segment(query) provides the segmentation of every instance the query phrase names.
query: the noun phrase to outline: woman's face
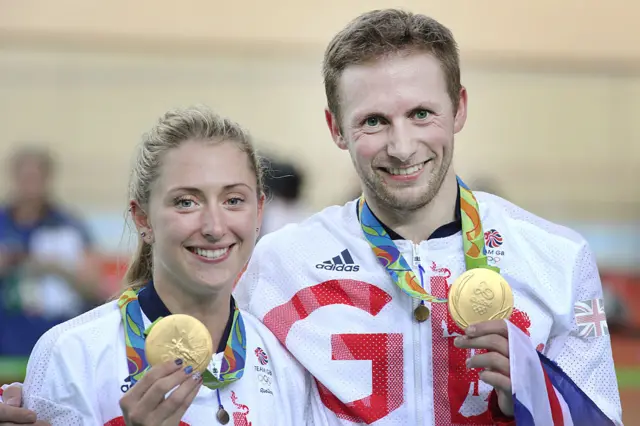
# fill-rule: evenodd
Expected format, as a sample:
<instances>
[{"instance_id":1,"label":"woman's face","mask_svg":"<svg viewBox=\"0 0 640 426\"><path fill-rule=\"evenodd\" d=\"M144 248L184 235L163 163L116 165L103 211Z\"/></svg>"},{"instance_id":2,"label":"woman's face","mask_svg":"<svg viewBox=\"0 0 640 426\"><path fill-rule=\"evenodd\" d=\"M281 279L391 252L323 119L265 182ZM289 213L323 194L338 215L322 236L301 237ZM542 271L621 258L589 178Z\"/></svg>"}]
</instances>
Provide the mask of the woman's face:
<instances>
[{"instance_id":1,"label":"woman's face","mask_svg":"<svg viewBox=\"0 0 640 426\"><path fill-rule=\"evenodd\" d=\"M257 179L247 154L241 151L234 141L213 142L187 141L178 147L167 152L162 159L158 177L152 185L146 221L153 235L153 259L155 280L160 276L194 293L208 294L225 290L231 291L235 281L247 262L253 250L261 223L264 197L258 195Z\"/></svg>"}]
</instances>

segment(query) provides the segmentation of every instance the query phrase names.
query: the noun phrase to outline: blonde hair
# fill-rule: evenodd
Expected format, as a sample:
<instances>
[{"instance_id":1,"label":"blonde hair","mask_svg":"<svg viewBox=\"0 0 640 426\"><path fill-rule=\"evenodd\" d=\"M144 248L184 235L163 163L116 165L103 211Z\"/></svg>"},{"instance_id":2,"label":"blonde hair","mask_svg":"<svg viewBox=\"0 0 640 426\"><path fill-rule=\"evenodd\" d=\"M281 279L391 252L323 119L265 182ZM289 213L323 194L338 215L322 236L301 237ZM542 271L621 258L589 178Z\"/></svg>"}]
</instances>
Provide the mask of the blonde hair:
<instances>
[{"instance_id":1,"label":"blonde hair","mask_svg":"<svg viewBox=\"0 0 640 426\"><path fill-rule=\"evenodd\" d=\"M248 156L249 165L256 175L258 192L258 196L262 195L263 187L262 167L249 133L237 123L220 116L203 106L197 106L184 109L172 110L164 114L150 131L144 135L138 146L129 184L129 198L144 208L148 207L152 183L158 178L162 159L166 152L180 146L184 141L193 140L208 142L217 142L228 141L236 144L238 148ZM126 272L124 282L126 288L135 289L145 286L152 278L152 248L139 234L137 248Z\"/></svg>"}]
</instances>

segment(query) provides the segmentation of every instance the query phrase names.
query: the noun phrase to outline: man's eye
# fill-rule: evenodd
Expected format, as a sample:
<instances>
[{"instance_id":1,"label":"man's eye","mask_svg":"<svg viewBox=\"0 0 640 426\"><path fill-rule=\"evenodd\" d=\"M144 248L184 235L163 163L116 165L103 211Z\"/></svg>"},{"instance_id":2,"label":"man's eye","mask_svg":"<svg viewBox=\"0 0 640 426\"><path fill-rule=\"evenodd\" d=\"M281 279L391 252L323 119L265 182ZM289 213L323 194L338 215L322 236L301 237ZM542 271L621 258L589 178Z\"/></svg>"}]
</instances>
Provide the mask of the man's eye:
<instances>
[{"instance_id":1,"label":"man's eye","mask_svg":"<svg viewBox=\"0 0 640 426\"><path fill-rule=\"evenodd\" d=\"M377 117L368 117L366 121L366 125L370 127L375 127L379 125L380 123L380 119Z\"/></svg>"},{"instance_id":2,"label":"man's eye","mask_svg":"<svg viewBox=\"0 0 640 426\"><path fill-rule=\"evenodd\" d=\"M420 110L415 113L415 117L420 120L423 120L429 117L430 114L429 111L425 110Z\"/></svg>"}]
</instances>

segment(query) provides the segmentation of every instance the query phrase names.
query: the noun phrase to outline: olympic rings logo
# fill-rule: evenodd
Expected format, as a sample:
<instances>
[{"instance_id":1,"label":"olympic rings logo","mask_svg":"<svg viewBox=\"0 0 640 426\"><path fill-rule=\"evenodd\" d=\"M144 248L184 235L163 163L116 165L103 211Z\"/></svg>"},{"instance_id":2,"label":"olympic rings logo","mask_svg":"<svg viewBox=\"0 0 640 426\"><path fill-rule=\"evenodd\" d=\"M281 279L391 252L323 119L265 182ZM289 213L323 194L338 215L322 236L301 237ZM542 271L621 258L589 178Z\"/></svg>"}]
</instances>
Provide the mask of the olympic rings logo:
<instances>
[{"instance_id":1,"label":"olympic rings logo","mask_svg":"<svg viewBox=\"0 0 640 426\"><path fill-rule=\"evenodd\" d=\"M487 260L491 262L497 263L500 262L501 258L498 256L489 256L491 255L487 256Z\"/></svg>"},{"instance_id":2,"label":"olympic rings logo","mask_svg":"<svg viewBox=\"0 0 640 426\"><path fill-rule=\"evenodd\" d=\"M271 385L272 381L270 376L263 374L259 374L258 377L259 382L266 385Z\"/></svg>"},{"instance_id":3,"label":"olympic rings logo","mask_svg":"<svg viewBox=\"0 0 640 426\"><path fill-rule=\"evenodd\" d=\"M481 282L479 288L475 288L474 294L481 296L486 300L490 300L494 298L494 293L487 285L485 281Z\"/></svg>"}]
</instances>

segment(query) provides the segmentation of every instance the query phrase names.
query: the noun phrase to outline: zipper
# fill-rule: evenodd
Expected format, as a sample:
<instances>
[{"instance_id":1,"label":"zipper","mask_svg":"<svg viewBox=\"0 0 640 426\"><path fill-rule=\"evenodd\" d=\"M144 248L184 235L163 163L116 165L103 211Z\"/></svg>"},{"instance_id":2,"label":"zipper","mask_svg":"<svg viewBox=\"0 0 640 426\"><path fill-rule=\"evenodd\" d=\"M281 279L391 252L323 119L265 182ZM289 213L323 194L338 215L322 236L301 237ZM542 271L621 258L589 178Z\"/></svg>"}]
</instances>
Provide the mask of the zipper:
<instances>
[{"instance_id":1,"label":"zipper","mask_svg":"<svg viewBox=\"0 0 640 426\"><path fill-rule=\"evenodd\" d=\"M420 358L421 350L421 322L416 322L417 330L414 334L414 378L416 386L416 424L419 426L423 426L423 412L422 407L424 407L422 384L422 375ZM412 246L412 268L415 274L419 274L420 261L420 257L415 243L411 242ZM412 306L414 311L419 305L421 301L412 299ZM422 287L423 285L422 279L420 283Z\"/></svg>"}]
</instances>

